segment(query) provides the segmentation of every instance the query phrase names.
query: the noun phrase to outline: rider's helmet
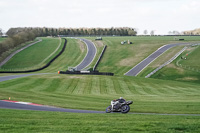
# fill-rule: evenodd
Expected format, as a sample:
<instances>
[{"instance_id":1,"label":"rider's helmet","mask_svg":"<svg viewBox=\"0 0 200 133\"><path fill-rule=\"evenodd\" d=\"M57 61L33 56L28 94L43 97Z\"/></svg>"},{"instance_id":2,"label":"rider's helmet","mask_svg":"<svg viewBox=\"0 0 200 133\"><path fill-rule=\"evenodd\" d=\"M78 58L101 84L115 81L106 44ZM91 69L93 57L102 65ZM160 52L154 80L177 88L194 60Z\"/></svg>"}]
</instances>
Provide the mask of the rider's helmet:
<instances>
[{"instance_id":1,"label":"rider's helmet","mask_svg":"<svg viewBox=\"0 0 200 133\"><path fill-rule=\"evenodd\" d=\"M118 98L121 99L123 99L123 97Z\"/></svg>"}]
</instances>

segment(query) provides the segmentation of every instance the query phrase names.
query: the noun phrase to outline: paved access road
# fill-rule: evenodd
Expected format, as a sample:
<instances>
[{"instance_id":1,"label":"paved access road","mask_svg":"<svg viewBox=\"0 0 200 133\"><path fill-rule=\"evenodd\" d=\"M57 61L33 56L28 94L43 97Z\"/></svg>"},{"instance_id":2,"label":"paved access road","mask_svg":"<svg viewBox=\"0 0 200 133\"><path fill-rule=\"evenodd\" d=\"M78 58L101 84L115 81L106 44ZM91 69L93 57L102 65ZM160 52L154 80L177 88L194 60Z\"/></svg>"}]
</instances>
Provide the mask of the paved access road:
<instances>
[{"instance_id":1,"label":"paved access road","mask_svg":"<svg viewBox=\"0 0 200 133\"><path fill-rule=\"evenodd\" d=\"M145 68L152 62L162 54L169 49L176 46L183 45L189 45L189 43L178 43L176 44L171 44L165 45L161 47L145 59L130 70L126 73L125 74L125 75L130 76L136 76Z\"/></svg>"},{"instance_id":2,"label":"paved access road","mask_svg":"<svg viewBox=\"0 0 200 133\"><path fill-rule=\"evenodd\" d=\"M85 43L87 47L88 52L87 53L87 54L83 60L80 64L76 66L77 70L79 71L83 69L89 65L90 65L94 58L95 58L97 50L96 49L95 45L90 41L86 39L77 38L79 39Z\"/></svg>"}]
</instances>

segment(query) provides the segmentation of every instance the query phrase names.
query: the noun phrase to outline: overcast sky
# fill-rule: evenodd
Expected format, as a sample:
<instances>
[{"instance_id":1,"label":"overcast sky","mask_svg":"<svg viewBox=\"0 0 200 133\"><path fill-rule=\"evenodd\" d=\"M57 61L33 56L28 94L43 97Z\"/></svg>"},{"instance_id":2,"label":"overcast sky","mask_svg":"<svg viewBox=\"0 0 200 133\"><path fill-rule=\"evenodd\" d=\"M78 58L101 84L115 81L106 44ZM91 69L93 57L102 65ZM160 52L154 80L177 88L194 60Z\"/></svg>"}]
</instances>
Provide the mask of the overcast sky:
<instances>
[{"instance_id":1,"label":"overcast sky","mask_svg":"<svg viewBox=\"0 0 200 133\"><path fill-rule=\"evenodd\" d=\"M12 27L53 27L57 28L62 27L70 27L74 28L85 27L131 27L139 29L139 34L143 34L143 32L146 28L149 32L154 29L156 34L166 34L170 31L175 30L179 31L190 30L197 28L200 28L200 0L0 0L0 28L6 31Z\"/></svg>"}]
</instances>

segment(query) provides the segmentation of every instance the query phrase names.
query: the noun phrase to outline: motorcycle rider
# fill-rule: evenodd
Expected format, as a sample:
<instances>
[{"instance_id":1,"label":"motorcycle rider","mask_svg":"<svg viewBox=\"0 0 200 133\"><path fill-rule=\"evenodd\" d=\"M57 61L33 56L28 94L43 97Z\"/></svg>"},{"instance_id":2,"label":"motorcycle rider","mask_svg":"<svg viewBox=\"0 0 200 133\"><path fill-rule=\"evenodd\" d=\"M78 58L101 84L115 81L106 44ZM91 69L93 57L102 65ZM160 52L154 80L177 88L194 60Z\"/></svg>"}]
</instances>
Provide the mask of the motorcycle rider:
<instances>
[{"instance_id":1,"label":"motorcycle rider","mask_svg":"<svg viewBox=\"0 0 200 133\"><path fill-rule=\"evenodd\" d=\"M124 103L125 101L126 100L122 98L124 97L121 97L115 101L119 101L119 103Z\"/></svg>"},{"instance_id":2,"label":"motorcycle rider","mask_svg":"<svg viewBox=\"0 0 200 133\"><path fill-rule=\"evenodd\" d=\"M120 97L120 98L116 100L116 99L112 101L114 101L114 105L113 103L112 107L113 109L115 105L115 108L119 108L122 102L123 104L125 101L126 100L122 98L124 97Z\"/></svg>"}]
</instances>

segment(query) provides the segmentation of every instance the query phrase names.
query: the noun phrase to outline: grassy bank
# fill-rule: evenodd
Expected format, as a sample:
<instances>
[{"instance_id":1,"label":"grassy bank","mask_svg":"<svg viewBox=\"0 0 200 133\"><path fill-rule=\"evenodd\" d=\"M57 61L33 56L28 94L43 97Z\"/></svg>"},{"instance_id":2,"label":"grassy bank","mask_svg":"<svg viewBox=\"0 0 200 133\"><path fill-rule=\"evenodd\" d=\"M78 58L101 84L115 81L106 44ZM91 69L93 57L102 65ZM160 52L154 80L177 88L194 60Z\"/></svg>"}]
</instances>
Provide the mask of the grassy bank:
<instances>
[{"instance_id":1,"label":"grassy bank","mask_svg":"<svg viewBox=\"0 0 200 133\"><path fill-rule=\"evenodd\" d=\"M0 37L0 42L6 40L6 38L4 38Z\"/></svg>"},{"instance_id":2,"label":"grassy bank","mask_svg":"<svg viewBox=\"0 0 200 133\"><path fill-rule=\"evenodd\" d=\"M177 69L170 72L168 68L164 68L168 78L162 77L160 78L169 80L154 79L147 79L139 77L135 77L123 76L123 74L158 48L163 45L170 43L178 43L178 41L173 41L173 37L103 37L103 41L108 47L103 58L98 67L100 71L114 72L116 76L75 75L62 75L56 74L38 75L32 76L0 82L0 100L11 98L11 100L21 101L66 108L90 110L97 110L104 111L109 104L111 100L118 98L121 96L128 100L134 100L130 112L162 113L175 114L200 114L200 87L199 83L189 82L170 81L169 78L172 74L175 78L175 72L179 72ZM54 112L26 111L16 110L0 109L0 132L87 132L162 132L166 133L181 132L200 132L200 121L199 116L167 116L155 115L115 114L81 114ZM86 52L86 46L78 40L68 38L68 43L66 49L61 56L56 59L49 67L38 73L53 73L62 70L67 70L68 66L75 66L79 64L85 56ZM124 40L129 40L134 43L130 45L126 44L121 46L120 42ZM199 38L191 37L185 37L185 41L195 41ZM156 62L160 63L171 56L166 57L165 55ZM179 48L167 52L173 53L179 50ZM157 66L155 62L152 66ZM94 40L91 36L89 39ZM187 73L182 74L187 76Z\"/></svg>"},{"instance_id":3,"label":"grassy bank","mask_svg":"<svg viewBox=\"0 0 200 133\"><path fill-rule=\"evenodd\" d=\"M60 43L58 38L42 38L42 41L34 45L33 45L18 53L9 60L6 64L1 67L2 70L26 70L36 68L38 68L44 65L51 59L56 55L49 56L54 52L57 47L58 49L59 44ZM60 50L61 48L61 47L59 48Z\"/></svg>"},{"instance_id":4,"label":"grassy bank","mask_svg":"<svg viewBox=\"0 0 200 133\"><path fill-rule=\"evenodd\" d=\"M152 37L146 36L136 36L134 37L103 37L103 43L108 46L105 53L103 58L97 69L101 71L110 72L114 72L116 76L117 75L122 75L128 71L133 67L160 47L166 44L175 43L180 43L180 41L174 41L174 37L150 36ZM185 39L184 43L185 42L190 41L195 41L200 39L197 37L184 37ZM125 41L123 40L133 42L133 44L129 44L121 45L121 41ZM87 39L95 40L95 37L88 37Z\"/></svg>"},{"instance_id":5,"label":"grassy bank","mask_svg":"<svg viewBox=\"0 0 200 133\"><path fill-rule=\"evenodd\" d=\"M41 73L46 72L51 72L49 73L55 72L57 73L59 71L65 71L69 68L67 67L74 67L78 65L84 58L87 52L87 50L86 46L83 42L79 41L80 40L66 38L67 40L67 45L65 50L62 54L62 55L57 58L49 67L39 72Z\"/></svg>"},{"instance_id":6,"label":"grassy bank","mask_svg":"<svg viewBox=\"0 0 200 133\"><path fill-rule=\"evenodd\" d=\"M165 133L186 132L196 133L200 132L200 121L199 116L193 117L195 116L169 116L143 115L125 114L127 115L121 114L80 114L70 113L50 112L28 111L10 110L4 109L0 109L0 132L13 132L17 133L26 132L32 133L33 132L80 132L85 133L96 132L119 133L123 132L127 133L138 132L147 132L151 133L160 132Z\"/></svg>"},{"instance_id":7,"label":"grassy bank","mask_svg":"<svg viewBox=\"0 0 200 133\"><path fill-rule=\"evenodd\" d=\"M47 75L40 75L0 82L0 99L8 99L10 96L12 100L30 102L41 104L54 106L68 108L80 109L93 110L104 110L110 103L110 101L119 97L122 96L127 100L132 100L135 102L132 106L131 111L136 112L146 112L169 113L191 113L198 114L200 109L200 102L199 95L200 90L198 84L185 83L159 80L151 79L147 79L131 77L123 76L125 77L111 76L89 76L67 75L49 74Z\"/></svg>"},{"instance_id":8,"label":"grassy bank","mask_svg":"<svg viewBox=\"0 0 200 133\"><path fill-rule=\"evenodd\" d=\"M159 71L154 75L151 77L154 78L160 79L173 80L181 81L185 82L185 81L189 82L200 83L200 63L199 59L198 59L200 55L199 53L200 47L192 48L194 47L189 47L186 51L175 60L170 64L168 65L164 68ZM181 56L184 58L186 57L186 60L184 59L181 59ZM187 53L188 55L188 56L186 55Z\"/></svg>"}]
</instances>

